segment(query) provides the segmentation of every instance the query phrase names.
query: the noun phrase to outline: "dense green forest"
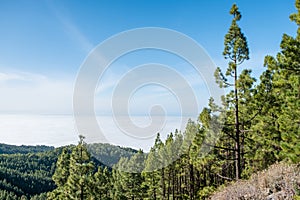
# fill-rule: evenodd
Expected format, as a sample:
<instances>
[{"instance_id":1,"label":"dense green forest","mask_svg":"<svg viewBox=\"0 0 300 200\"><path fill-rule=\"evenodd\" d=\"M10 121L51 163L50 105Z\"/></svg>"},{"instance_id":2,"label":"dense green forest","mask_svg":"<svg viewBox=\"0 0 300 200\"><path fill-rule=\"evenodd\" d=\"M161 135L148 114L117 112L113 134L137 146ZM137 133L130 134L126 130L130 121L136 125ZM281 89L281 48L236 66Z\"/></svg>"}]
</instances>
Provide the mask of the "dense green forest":
<instances>
[{"instance_id":1,"label":"dense green forest","mask_svg":"<svg viewBox=\"0 0 300 200\"><path fill-rule=\"evenodd\" d=\"M37 147L21 147L5 146L1 147L0 168L0 199L15 199L19 198L46 199L207 199L220 187L230 182L249 178L252 174L265 169L277 162L294 163L300 163L300 9L300 0L296 0L297 13L291 15L290 19L299 26L295 36L284 34L280 46L281 50L276 57L266 56L264 62L265 70L257 81L251 74L251 69L239 66L245 66L250 58L246 35L242 31L239 25L242 16L236 4L230 10L232 22L225 37L223 54L228 63L225 73L218 67L215 73L216 81L221 88L226 88L227 94L222 97L222 105L217 105L213 98L209 99L209 106L201 112L197 121L189 120L184 131L176 131L168 135L166 140L162 141L158 133L152 149L147 153L126 148L121 148L106 144L95 144L89 145L84 142L84 137L80 136L79 145L57 148L41 146ZM292 190L294 196L300 195L300 183L294 182Z\"/></svg>"},{"instance_id":2,"label":"dense green forest","mask_svg":"<svg viewBox=\"0 0 300 200\"><path fill-rule=\"evenodd\" d=\"M58 157L61 151L60 149L55 149L55 151L53 147L41 147L37 148L22 146L23 147L8 145L3 145L5 149L4 153L1 153L0 158L0 195L1 199L17 199L17 197L22 197L22 199L26 199L26 197L30 197L39 194L44 193L54 189L55 185L51 178L55 170L55 164ZM34 153L23 153L26 152L30 152L30 150L34 150ZM39 150L41 152L36 152Z\"/></svg>"},{"instance_id":3,"label":"dense green forest","mask_svg":"<svg viewBox=\"0 0 300 200\"><path fill-rule=\"evenodd\" d=\"M37 146L24 146L26 145L17 146L5 144L0 144L0 154L15 154L19 153L20 154L33 153L44 152L54 150L54 147L44 146L45 145Z\"/></svg>"},{"instance_id":4,"label":"dense green forest","mask_svg":"<svg viewBox=\"0 0 300 200\"><path fill-rule=\"evenodd\" d=\"M57 148L46 146L19 146L0 144L1 153L0 154L0 199L47 199L47 192L54 190L56 187L55 182L51 179L56 169L56 163L59 156L64 152L71 153L75 147L74 145ZM124 148L107 144L90 144L86 146L91 150L93 156L89 158L95 163L95 166L111 166L117 163L121 157L127 157L129 158L138 151L128 148ZM110 167L107 168L111 171ZM102 164L106 162L106 165Z\"/></svg>"}]
</instances>

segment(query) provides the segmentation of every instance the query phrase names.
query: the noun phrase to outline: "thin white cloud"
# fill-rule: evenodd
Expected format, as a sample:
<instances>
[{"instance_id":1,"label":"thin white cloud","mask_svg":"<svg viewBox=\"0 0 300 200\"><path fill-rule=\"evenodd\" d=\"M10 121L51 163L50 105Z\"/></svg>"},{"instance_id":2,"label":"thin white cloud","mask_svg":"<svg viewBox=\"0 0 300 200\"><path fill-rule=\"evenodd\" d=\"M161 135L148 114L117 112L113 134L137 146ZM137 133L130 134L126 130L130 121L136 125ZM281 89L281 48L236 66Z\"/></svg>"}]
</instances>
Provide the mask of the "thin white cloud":
<instances>
[{"instance_id":1,"label":"thin white cloud","mask_svg":"<svg viewBox=\"0 0 300 200\"><path fill-rule=\"evenodd\" d=\"M71 113L72 109L72 100L73 84L70 79L58 79L48 78L45 76L39 74L19 72L10 73L4 72L6 73L1 72L0 75L2 83L0 86L1 98L0 110L3 112L16 113L22 112L33 113Z\"/></svg>"},{"instance_id":2,"label":"thin white cloud","mask_svg":"<svg viewBox=\"0 0 300 200\"><path fill-rule=\"evenodd\" d=\"M77 42L82 49L88 53L94 46L89 40L79 29L73 21L67 15L67 10L64 10L64 12L60 11L54 4L54 2L49 2L51 1L47 2L49 7L52 11L55 16L60 22L63 26L64 29L67 34Z\"/></svg>"},{"instance_id":3,"label":"thin white cloud","mask_svg":"<svg viewBox=\"0 0 300 200\"><path fill-rule=\"evenodd\" d=\"M81 47L84 51L89 52L94 46L82 33L77 27L71 20L65 17L61 16L60 19L67 33L79 43Z\"/></svg>"},{"instance_id":4,"label":"thin white cloud","mask_svg":"<svg viewBox=\"0 0 300 200\"><path fill-rule=\"evenodd\" d=\"M10 73L4 72L0 72L0 80L1 82L14 81L24 81L35 82L39 82L43 81L47 79L46 76L38 74L26 72L8 72Z\"/></svg>"},{"instance_id":5,"label":"thin white cloud","mask_svg":"<svg viewBox=\"0 0 300 200\"><path fill-rule=\"evenodd\" d=\"M22 79L22 77L16 74L10 74L4 73L0 73L0 81L3 82L3 81L16 80Z\"/></svg>"}]
</instances>

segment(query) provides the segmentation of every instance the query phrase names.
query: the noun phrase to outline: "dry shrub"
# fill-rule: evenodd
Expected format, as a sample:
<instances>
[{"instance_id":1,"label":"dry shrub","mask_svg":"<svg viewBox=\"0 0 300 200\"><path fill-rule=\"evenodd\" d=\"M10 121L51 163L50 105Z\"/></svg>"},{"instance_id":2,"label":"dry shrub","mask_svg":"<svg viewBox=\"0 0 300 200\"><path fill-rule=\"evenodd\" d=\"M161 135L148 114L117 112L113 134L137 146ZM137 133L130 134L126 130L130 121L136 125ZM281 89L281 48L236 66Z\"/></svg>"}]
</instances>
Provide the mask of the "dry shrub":
<instances>
[{"instance_id":1,"label":"dry shrub","mask_svg":"<svg viewBox=\"0 0 300 200\"><path fill-rule=\"evenodd\" d=\"M241 180L231 184L220 191L215 193L210 199L223 200L279 200L283 199L285 200L294 199L296 195L299 195L300 189L300 165L290 165L282 163L278 163L280 164L275 164L269 167L269 169L262 171L252 175L249 180Z\"/></svg>"}]
</instances>

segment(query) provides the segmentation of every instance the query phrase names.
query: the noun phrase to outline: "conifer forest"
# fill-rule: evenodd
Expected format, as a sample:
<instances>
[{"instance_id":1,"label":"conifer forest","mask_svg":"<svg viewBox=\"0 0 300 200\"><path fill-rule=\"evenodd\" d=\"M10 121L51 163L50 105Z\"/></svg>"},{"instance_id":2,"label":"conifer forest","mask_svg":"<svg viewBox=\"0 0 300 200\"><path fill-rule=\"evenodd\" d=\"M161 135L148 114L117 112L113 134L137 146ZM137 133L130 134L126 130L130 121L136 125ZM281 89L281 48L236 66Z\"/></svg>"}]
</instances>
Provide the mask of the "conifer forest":
<instances>
[{"instance_id":1,"label":"conifer forest","mask_svg":"<svg viewBox=\"0 0 300 200\"><path fill-rule=\"evenodd\" d=\"M290 14L290 23L297 25L297 32L292 35L286 34L282 35L280 46L276 56L264 56L264 70L259 77L252 76L252 68L244 67L251 58L251 50L248 45L246 28L240 24L247 18L235 3L222 14L232 21L226 30L222 55L227 64L216 69L214 75L215 81L226 93L221 97L222 101L219 105L212 97L207 100L208 106L203 109L196 120L188 120L184 130L174 129L164 140L158 132L149 153L139 149L118 146L105 143L86 143L84 133L79 136L78 144L58 147L44 146L17 146L5 144L0 144L0 199L11 200L19 199L38 200L74 200L138 200L147 199L151 200L220 199L300 199L300 13L300 0L296 0L294 5L297 12ZM259 189L259 184L264 182L266 189Z\"/></svg>"}]
</instances>

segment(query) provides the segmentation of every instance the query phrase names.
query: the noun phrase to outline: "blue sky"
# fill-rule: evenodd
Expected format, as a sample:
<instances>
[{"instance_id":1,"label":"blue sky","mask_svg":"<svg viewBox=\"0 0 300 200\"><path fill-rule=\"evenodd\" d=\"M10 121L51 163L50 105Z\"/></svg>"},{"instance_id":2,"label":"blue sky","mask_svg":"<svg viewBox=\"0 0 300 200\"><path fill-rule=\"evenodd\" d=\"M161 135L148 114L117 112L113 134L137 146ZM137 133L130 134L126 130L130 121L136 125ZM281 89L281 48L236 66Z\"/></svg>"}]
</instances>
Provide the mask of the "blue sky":
<instances>
[{"instance_id":1,"label":"blue sky","mask_svg":"<svg viewBox=\"0 0 300 200\"><path fill-rule=\"evenodd\" d=\"M259 0L247 1L243 0L235 1L228 0L224 1L204 1L138 0L129 0L73 1L69 0L45 1L29 0L25 1L13 0L0 0L0 90L2 94L0 108L1 113L40 113L61 114L72 113L72 95L75 78L82 63L90 51L97 45L106 39L120 32L135 28L148 27L159 27L173 29L183 33L197 41L207 52L216 64L222 68L226 68L226 61L222 58L223 44L223 39L231 23L230 8L233 3L237 3L243 16L240 25L248 40L251 60L243 65L252 69L257 77L262 70L263 57L267 54L274 55L279 49L280 40L283 33L294 35L297 27L289 19L289 15L295 11L293 0L285 0L263 1ZM110 114L110 96L114 85L126 71L137 65L150 62L156 62L171 65L187 77L196 91L204 89L201 81L197 83L197 78L185 63L174 56L159 52L144 51L119 59L102 79L95 98L96 108L100 114ZM138 115L146 112L151 103L156 100L155 104L161 104L168 103L170 114L176 114L178 108L175 97L169 96L160 100L155 97L156 86L149 86L135 95L133 113ZM207 101L208 95L207 91L198 92L198 100L202 107ZM153 98L150 100L144 95L149 92Z\"/></svg>"}]
</instances>

